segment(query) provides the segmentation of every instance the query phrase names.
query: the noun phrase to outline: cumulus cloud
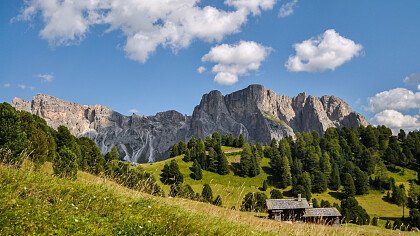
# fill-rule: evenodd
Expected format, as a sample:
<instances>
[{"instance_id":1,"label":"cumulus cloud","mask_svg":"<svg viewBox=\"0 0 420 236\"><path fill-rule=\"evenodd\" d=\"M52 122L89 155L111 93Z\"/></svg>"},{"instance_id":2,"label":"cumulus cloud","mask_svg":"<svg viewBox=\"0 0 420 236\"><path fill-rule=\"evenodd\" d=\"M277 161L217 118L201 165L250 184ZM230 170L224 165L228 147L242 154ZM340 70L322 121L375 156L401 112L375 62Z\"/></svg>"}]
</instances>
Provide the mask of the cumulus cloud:
<instances>
[{"instance_id":1,"label":"cumulus cloud","mask_svg":"<svg viewBox=\"0 0 420 236\"><path fill-rule=\"evenodd\" d=\"M392 129L394 133L397 133L400 129L409 130L407 131L415 130L420 128L420 115L415 115L413 116L409 115L405 115L397 111L393 110L385 110L375 115L372 120L374 123L384 125Z\"/></svg>"},{"instance_id":2,"label":"cumulus cloud","mask_svg":"<svg viewBox=\"0 0 420 236\"><path fill-rule=\"evenodd\" d=\"M261 64L267 57L270 53L272 49L252 41L241 41L237 44L230 45L228 44L224 44L213 47L207 54L202 57L202 62L212 62L216 64L212 67L212 72L216 74L214 81L223 85L231 85L237 82L239 78L238 77L246 74L252 71L256 71L260 68Z\"/></svg>"},{"instance_id":3,"label":"cumulus cloud","mask_svg":"<svg viewBox=\"0 0 420 236\"><path fill-rule=\"evenodd\" d=\"M197 72L201 74L205 72L206 70L206 68L202 66L201 66L197 68Z\"/></svg>"},{"instance_id":4,"label":"cumulus cloud","mask_svg":"<svg viewBox=\"0 0 420 236\"><path fill-rule=\"evenodd\" d=\"M40 36L48 41L52 45L67 45L80 42L86 35L92 26L101 24L109 26L108 31L120 30L126 38L124 49L128 58L144 63L159 46L170 48L174 51L188 47L194 39L198 39L209 42L220 41L227 35L239 32L242 25L246 23L247 19L250 14L258 15L263 10L269 10L275 5L275 0L226 0L224 4L235 7L234 11L226 11L210 6L199 6L200 0L163 0L159 1L131 0L124 1L116 0L26 0L24 9L17 18L21 20L31 20L40 12L45 26L40 32Z\"/></svg>"},{"instance_id":5,"label":"cumulus cloud","mask_svg":"<svg viewBox=\"0 0 420 236\"><path fill-rule=\"evenodd\" d=\"M255 16L260 14L262 10L271 10L276 2L276 0L226 0L224 4L236 7L236 9L248 11L252 12Z\"/></svg>"},{"instance_id":6,"label":"cumulus cloud","mask_svg":"<svg viewBox=\"0 0 420 236\"><path fill-rule=\"evenodd\" d=\"M28 89L32 91L35 90L35 87L22 84L18 84L17 87L23 90Z\"/></svg>"},{"instance_id":7,"label":"cumulus cloud","mask_svg":"<svg viewBox=\"0 0 420 236\"><path fill-rule=\"evenodd\" d=\"M139 113L139 110L135 108L130 109L128 112L131 113L135 114Z\"/></svg>"},{"instance_id":8,"label":"cumulus cloud","mask_svg":"<svg viewBox=\"0 0 420 236\"><path fill-rule=\"evenodd\" d=\"M414 84L415 85L419 85L420 87L420 73L412 73L414 74L410 74L410 75L405 77L403 81L404 83L412 85Z\"/></svg>"},{"instance_id":9,"label":"cumulus cloud","mask_svg":"<svg viewBox=\"0 0 420 236\"><path fill-rule=\"evenodd\" d=\"M42 82L44 83L51 82L55 79L54 75L51 73L47 74L38 74L37 76L41 81Z\"/></svg>"},{"instance_id":10,"label":"cumulus cloud","mask_svg":"<svg viewBox=\"0 0 420 236\"><path fill-rule=\"evenodd\" d=\"M330 70L334 70L338 67L349 61L354 57L357 57L360 53L363 47L351 40L341 36L333 29L329 29L324 32L323 35L303 41L303 42L294 44L294 47L296 54L289 57L289 58L285 65L289 71L298 72L304 71L311 72Z\"/></svg>"},{"instance_id":11,"label":"cumulus cloud","mask_svg":"<svg viewBox=\"0 0 420 236\"><path fill-rule=\"evenodd\" d=\"M279 17L284 18L289 16L293 14L294 13L294 9L296 6L298 2L298 0L293 0L291 1L286 3L281 6L279 12Z\"/></svg>"},{"instance_id":12,"label":"cumulus cloud","mask_svg":"<svg viewBox=\"0 0 420 236\"><path fill-rule=\"evenodd\" d=\"M11 84L10 83L7 83L3 84L3 87L6 88L10 88L11 86Z\"/></svg>"},{"instance_id":13,"label":"cumulus cloud","mask_svg":"<svg viewBox=\"0 0 420 236\"><path fill-rule=\"evenodd\" d=\"M377 112L385 110L389 110L406 111L412 109L420 109L420 92L413 93L413 91L403 88L396 88L390 90L381 92L372 97L368 98L368 111Z\"/></svg>"}]
</instances>

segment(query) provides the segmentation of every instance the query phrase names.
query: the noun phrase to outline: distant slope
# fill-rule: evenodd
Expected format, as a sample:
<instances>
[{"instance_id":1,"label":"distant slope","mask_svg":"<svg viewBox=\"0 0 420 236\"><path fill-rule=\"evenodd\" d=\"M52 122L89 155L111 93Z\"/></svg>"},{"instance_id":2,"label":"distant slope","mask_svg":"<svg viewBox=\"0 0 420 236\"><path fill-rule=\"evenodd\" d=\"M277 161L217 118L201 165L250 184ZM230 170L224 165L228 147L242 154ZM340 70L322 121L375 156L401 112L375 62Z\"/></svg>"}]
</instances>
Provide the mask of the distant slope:
<instances>
[{"instance_id":1,"label":"distant slope","mask_svg":"<svg viewBox=\"0 0 420 236\"><path fill-rule=\"evenodd\" d=\"M280 235L393 235L397 232L377 227L367 226L345 226L337 228L315 225L297 224L291 225L255 217L252 213L240 212L218 207L203 203L176 198L166 198L156 197L124 188L110 181L81 172L76 182L57 178L51 176L51 166L47 164L41 172L32 172L27 164L21 169L11 168L0 164L0 235L27 235L31 234L82 235Z\"/></svg>"},{"instance_id":2,"label":"distant slope","mask_svg":"<svg viewBox=\"0 0 420 236\"><path fill-rule=\"evenodd\" d=\"M360 114L353 111L347 103L338 97L332 96L315 97L302 93L295 97L282 96L259 85L251 85L246 88L224 96L218 91L213 91L203 96L199 105L195 107L192 116L187 116L175 111L161 112L153 116L141 116L137 115L125 116L106 107L99 105L81 105L76 103L64 101L48 95L40 94L35 96L31 102L16 97L11 104L17 109L30 112L44 118L51 127L56 128L60 125L65 125L75 136L87 136L94 140L101 149L102 153L106 153L116 144L122 157L127 161L142 163L159 161L168 157L168 151L171 145L182 140L187 140L192 136L203 138L215 132L223 134L232 133L236 136L243 134L250 143L269 143L273 137L277 139L287 136L292 136L297 132L315 131L321 134L329 127L357 127L361 125L368 126L368 121Z\"/></svg>"},{"instance_id":3,"label":"distant slope","mask_svg":"<svg viewBox=\"0 0 420 236\"><path fill-rule=\"evenodd\" d=\"M180 169L184 176L184 183L191 185L194 190L201 193L202 188L205 183L211 184L214 196L221 195L224 207L239 209L242 201L246 193L260 191L263 182L270 175L266 172L270 167L268 158L262 158L260 165L262 169L261 174L253 178L236 176L232 171L227 175L223 176L207 171L203 170L203 179L198 181L193 179L189 176L191 172L188 168L192 166L192 162L185 163L182 159L182 155L174 158L178 163ZM371 190L369 194L356 197L360 205L367 210L368 214L372 217L376 216L383 218L397 218L402 216L402 207L386 202L383 198L387 193ZM406 168L403 175L393 173L388 171L388 176L393 177L398 185L405 184L407 189L410 180L416 179L416 172ZM166 161L140 165L146 170L152 173L160 182L160 174ZM312 194L312 198L316 198L318 202L323 199L332 202L341 203L337 197L338 193L337 191L328 190L321 194ZM239 162L240 155L234 156L227 156L229 162ZM236 152L241 149L223 147L224 153L232 152ZM169 192L169 186L161 184L166 192ZM265 193L269 198L272 186ZM405 216L407 217L409 212L409 208L405 208ZM291 188L290 186L283 190L286 194Z\"/></svg>"}]
</instances>

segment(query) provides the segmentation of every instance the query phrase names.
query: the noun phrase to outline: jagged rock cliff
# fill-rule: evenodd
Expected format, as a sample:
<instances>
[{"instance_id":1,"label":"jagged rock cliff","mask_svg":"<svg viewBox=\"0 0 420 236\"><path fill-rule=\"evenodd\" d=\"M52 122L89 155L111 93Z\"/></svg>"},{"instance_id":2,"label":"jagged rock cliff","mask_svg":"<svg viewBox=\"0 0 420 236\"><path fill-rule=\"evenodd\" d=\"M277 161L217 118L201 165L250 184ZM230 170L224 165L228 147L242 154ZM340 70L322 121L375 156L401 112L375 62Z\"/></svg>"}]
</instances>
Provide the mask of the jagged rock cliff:
<instances>
[{"instance_id":1,"label":"jagged rock cliff","mask_svg":"<svg viewBox=\"0 0 420 236\"><path fill-rule=\"evenodd\" d=\"M168 111L159 113L154 116L125 116L101 105L88 106L64 101L48 95L36 95L32 101L26 101L16 97L11 104L18 109L27 111L44 118L51 127L56 128L60 125L66 125L75 136L87 136L94 140L105 154L116 144L121 156L126 160L136 162L153 162L167 158L169 149L172 144L181 140L187 140L192 136L204 138L214 132L239 134L243 133L249 142L269 143L272 138L278 139L289 135L293 137L296 132L316 131L321 134L329 127L356 127L360 125L368 125L367 120L361 115L355 112L340 98L333 96L313 97L302 93L295 97L281 96L259 85L252 85L244 89L224 96L217 90L204 95L199 105L195 107L192 117L185 116L175 111Z\"/></svg>"}]
</instances>

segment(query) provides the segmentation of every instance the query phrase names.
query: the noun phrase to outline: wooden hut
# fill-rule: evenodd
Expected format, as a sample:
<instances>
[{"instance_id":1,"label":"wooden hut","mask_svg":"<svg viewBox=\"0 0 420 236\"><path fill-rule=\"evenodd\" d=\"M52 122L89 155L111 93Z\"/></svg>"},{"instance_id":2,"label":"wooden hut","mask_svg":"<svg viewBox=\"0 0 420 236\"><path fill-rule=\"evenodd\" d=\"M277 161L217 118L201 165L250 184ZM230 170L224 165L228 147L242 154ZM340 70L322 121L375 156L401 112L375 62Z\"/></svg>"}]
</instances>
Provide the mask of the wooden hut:
<instances>
[{"instance_id":1,"label":"wooden hut","mask_svg":"<svg viewBox=\"0 0 420 236\"><path fill-rule=\"evenodd\" d=\"M304 213L303 218L305 222L321 224L334 225L340 225L340 219L341 215L339 211L334 207L329 207L331 208L309 208L305 210L305 215Z\"/></svg>"},{"instance_id":2,"label":"wooden hut","mask_svg":"<svg viewBox=\"0 0 420 236\"><path fill-rule=\"evenodd\" d=\"M305 197L303 199L299 193L298 198L290 199L270 199L266 200L267 209L268 209L269 218L282 221L293 221L302 220L303 215L305 214L305 210L311 207Z\"/></svg>"}]
</instances>

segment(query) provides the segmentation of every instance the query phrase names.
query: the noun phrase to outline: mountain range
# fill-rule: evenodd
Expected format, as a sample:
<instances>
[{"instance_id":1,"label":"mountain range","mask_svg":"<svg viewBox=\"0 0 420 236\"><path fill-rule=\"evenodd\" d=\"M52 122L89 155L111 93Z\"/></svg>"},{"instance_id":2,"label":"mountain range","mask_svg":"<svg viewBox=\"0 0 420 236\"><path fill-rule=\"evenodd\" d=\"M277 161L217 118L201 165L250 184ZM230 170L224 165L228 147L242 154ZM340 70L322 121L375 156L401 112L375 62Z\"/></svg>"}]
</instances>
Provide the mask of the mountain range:
<instances>
[{"instance_id":1,"label":"mountain range","mask_svg":"<svg viewBox=\"0 0 420 236\"><path fill-rule=\"evenodd\" d=\"M357 127L361 125L365 126L369 124L365 117L358 113L353 111L347 103L338 97L334 96L328 96L316 97L301 93L294 97L280 95L259 85L251 85L244 89L225 95L218 91L213 91L203 95L200 104L196 106L191 116L185 115L173 110L158 113L153 116L142 116L134 114L130 116L126 116L101 105L83 105L66 101L44 94L38 94L30 102L20 98L13 99L12 104L16 109L26 111L44 118L51 127L56 128L61 125L67 126L71 133L79 137L89 137L97 143L103 153L107 153L116 144L121 158L127 161L141 163L154 162L168 158L171 145L182 140L187 141L193 136L197 138L203 138L215 132L236 135L243 134L246 140L252 143L269 143L272 138L280 139L286 136L293 136L298 132L315 131L322 135L328 127Z\"/></svg>"}]
</instances>

